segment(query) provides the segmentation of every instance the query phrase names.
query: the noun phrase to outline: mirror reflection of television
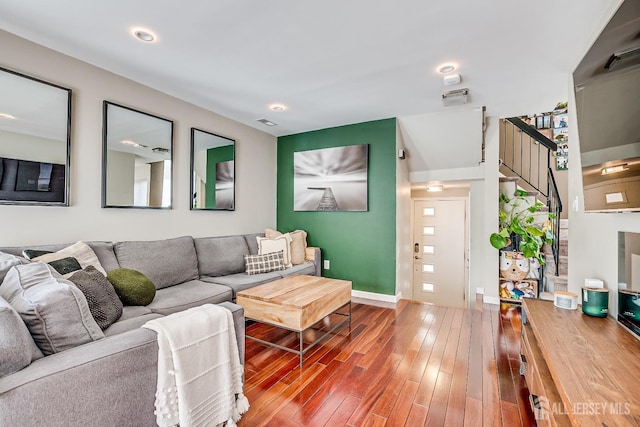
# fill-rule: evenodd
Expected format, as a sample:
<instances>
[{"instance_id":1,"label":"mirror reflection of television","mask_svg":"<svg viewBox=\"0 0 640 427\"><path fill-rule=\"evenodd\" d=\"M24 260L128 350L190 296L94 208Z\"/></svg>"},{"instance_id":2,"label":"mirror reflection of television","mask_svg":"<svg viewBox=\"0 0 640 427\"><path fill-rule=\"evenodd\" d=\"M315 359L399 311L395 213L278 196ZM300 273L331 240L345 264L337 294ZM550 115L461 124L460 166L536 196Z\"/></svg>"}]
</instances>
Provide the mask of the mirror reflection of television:
<instances>
[{"instance_id":1,"label":"mirror reflection of television","mask_svg":"<svg viewBox=\"0 0 640 427\"><path fill-rule=\"evenodd\" d=\"M640 2L636 0L625 0L573 73L575 88L576 110L582 168L585 211L613 212L640 211Z\"/></svg>"},{"instance_id":2,"label":"mirror reflection of television","mask_svg":"<svg viewBox=\"0 0 640 427\"><path fill-rule=\"evenodd\" d=\"M640 338L640 233L622 232L618 232L618 239L618 318L619 322L628 328Z\"/></svg>"}]
</instances>

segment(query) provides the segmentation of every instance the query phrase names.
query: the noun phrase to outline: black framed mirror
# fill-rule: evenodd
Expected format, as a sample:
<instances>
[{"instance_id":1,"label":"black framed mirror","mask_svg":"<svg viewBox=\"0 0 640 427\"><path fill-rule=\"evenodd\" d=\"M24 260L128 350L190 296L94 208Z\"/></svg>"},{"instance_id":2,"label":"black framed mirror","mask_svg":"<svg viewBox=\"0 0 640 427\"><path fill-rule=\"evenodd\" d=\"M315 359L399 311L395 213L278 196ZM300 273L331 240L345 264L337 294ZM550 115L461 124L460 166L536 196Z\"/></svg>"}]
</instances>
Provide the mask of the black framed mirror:
<instances>
[{"instance_id":1,"label":"black framed mirror","mask_svg":"<svg viewBox=\"0 0 640 427\"><path fill-rule=\"evenodd\" d=\"M172 164L173 142L173 121L104 100L103 105L103 160L102 207L172 209Z\"/></svg>"},{"instance_id":2,"label":"black framed mirror","mask_svg":"<svg viewBox=\"0 0 640 427\"><path fill-rule=\"evenodd\" d=\"M67 88L0 67L0 204L45 205L69 206L71 111L72 90Z\"/></svg>"},{"instance_id":3,"label":"black framed mirror","mask_svg":"<svg viewBox=\"0 0 640 427\"><path fill-rule=\"evenodd\" d=\"M190 210L235 210L235 140L191 127L191 159Z\"/></svg>"}]
</instances>

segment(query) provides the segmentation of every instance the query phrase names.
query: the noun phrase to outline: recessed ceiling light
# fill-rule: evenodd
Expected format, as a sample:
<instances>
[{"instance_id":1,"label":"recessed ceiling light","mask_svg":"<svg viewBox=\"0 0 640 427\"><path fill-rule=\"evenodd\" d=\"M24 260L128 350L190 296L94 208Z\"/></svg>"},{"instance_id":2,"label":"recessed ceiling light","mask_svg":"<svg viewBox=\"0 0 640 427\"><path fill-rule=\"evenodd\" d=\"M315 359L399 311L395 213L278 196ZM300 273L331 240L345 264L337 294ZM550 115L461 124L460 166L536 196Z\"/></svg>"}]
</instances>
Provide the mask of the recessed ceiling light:
<instances>
[{"instance_id":1,"label":"recessed ceiling light","mask_svg":"<svg viewBox=\"0 0 640 427\"><path fill-rule=\"evenodd\" d=\"M267 126L277 126L277 124L273 122L263 118L264 119L258 119L257 121L262 123Z\"/></svg>"},{"instance_id":2,"label":"recessed ceiling light","mask_svg":"<svg viewBox=\"0 0 640 427\"><path fill-rule=\"evenodd\" d=\"M623 164L610 167L606 167L602 169L601 174L602 175L606 175L618 173L629 170L628 164Z\"/></svg>"},{"instance_id":3,"label":"recessed ceiling light","mask_svg":"<svg viewBox=\"0 0 640 427\"><path fill-rule=\"evenodd\" d=\"M281 104L273 104L269 106L269 109L276 112L281 112L287 110L287 108L285 105Z\"/></svg>"},{"instance_id":4,"label":"recessed ceiling light","mask_svg":"<svg viewBox=\"0 0 640 427\"><path fill-rule=\"evenodd\" d=\"M0 113L0 118L15 120L16 119L15 116L8 114L4 113Z\"/></svg>"},{"instance_id":5,"label":"recessed ceiling light","mask_svg":"<svg viewBox=\"0 0 640 427\"><path fill-rule=\"evenodd\" d=\"M144 42L154 42L156 37L153 33L147 30L138 28L133 30L133 35L140 40Z\"/></svg>"},{"instance_id":6,"label":"recessed ceiling light","mask_svg":"<svg viewBox=\"0 0 640 427\"><path fill-rule=\"evenodd\" d=\"M437 70L439 73L446 74L452 72L456 70L456 65L454 64L445 64L440 66L439 66Z\"/></svg>"},{"instance_id":7,"label":"recessed ceiling light","mask_svg":"<svg viewBox=\"0 0 640 427\"><path fill-rule=\"evenodd\" d=\"M125 145L129 145L135 147L140 147L140 144L137 143L133 141L129 140L122 140L119 142Z\"/></svg>"}]
</instances>

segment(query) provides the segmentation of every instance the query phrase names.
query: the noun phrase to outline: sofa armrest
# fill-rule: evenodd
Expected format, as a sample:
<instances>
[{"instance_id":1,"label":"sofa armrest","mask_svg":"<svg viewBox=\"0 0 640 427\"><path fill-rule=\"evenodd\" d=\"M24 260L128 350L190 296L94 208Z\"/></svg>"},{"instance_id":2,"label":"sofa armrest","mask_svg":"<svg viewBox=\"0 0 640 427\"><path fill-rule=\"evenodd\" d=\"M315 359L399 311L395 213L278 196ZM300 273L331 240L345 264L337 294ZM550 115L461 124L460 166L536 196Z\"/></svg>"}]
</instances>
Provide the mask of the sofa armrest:
<instances>
[{"instance_id":1,"label":"sofa armrest","mask_svg":"<svg viewBox=\"0 0 640 427\"><path fill-rule=\"evenodd\" d=\"M156 388L158 348L155 331L140 328L80 346L37 360L23 370L0 379L0 425L20 427L37 425L56 426L68 426L71 419L77 425L111 425L130 426L155 425L154 404Z\"/></svg>"},{"instance_id":2,"label":"sofa armrest","mask_svg":"<svg viewBox=\"0 0 640 427\"><path fill-rule=\"evenodd\" d=\"M315 269L315 276L321 276L321 264L322 262L321 251L319 247L307 247L305 251L305 259L314 263Z\"/></svg>"},{"instance_id":3,"label":"sofa armrest","mask_svg":"<svg viewBox=\"0 0 640 427\"><path fill-rule=\"evenodd\" d=\"M218 304L230 310L233 316L235 330L239 353L240 361L241 364L244 365L245 359L245 320L244 311L243 307L234 303L230 302L223 302Z\"/></svg>"}]
</instances>

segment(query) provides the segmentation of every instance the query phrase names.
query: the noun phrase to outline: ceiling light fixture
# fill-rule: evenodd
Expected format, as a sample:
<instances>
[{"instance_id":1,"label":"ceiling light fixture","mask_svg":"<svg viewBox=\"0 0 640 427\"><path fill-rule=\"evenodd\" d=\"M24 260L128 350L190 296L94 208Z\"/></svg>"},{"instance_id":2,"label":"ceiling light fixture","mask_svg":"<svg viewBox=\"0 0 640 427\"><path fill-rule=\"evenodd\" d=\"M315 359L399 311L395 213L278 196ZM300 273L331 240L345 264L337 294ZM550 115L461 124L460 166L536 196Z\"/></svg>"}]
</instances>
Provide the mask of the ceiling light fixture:
<instances>
[{"instance_id":1,"label":"ceiling light fixture","mask_svg":"<svg viewBox=\"0 0 640 427\"><path fill-rule=\"evenodd\" d=\"M442 74L446 74L452 72L456 70L456 65L454 64L446 64L439 66L437 69L438 72Z\"/></svg>"},{"instance_id":2,"label":"ceiling light fixture","mask_svg":"<svg viewBox=\"0 0 640 427\"><path fill-rule=\"evenodd\" d=\"M136 147L140 147L140 144L137 143L133 141L129 140L121 140L120 143L131 146Z\"/></svg>"},{"instance_id":3,"label":"ceiling light fixture","mask_svg":"<svg viewBox=\"0 0 640 427\"><path fill-rule=\"evenodd\" d=\"M428 192L439 192L443 191L443 186L441 185L429 185L426 187Z\"/></svg>"},{"instance_id":4,"label":"ceiling light fixture","mask_svg":"<svg viewBox=\"0 0 640 427\"><path fill-rule=\"evenodd\" d=\"M0 113L0 118L14 120L16 119L16 117L12 115L5 113Z\"/></svg>"},{"instance_id":5,"label":"ceiling light fixture","mask_svg":"<svg viewBox=\"0 0 640 427\"><path fill-rule=\"evenodd\" d=\"M140 40L147 43L154 42L156 38L154 34L147 30L138 28L133 30L133 35Z\"/></svg>"},{"instance_id":6,"label":"ceiling light fixture","mask_svg":"<svg viewBox=\"0 0 640 427\"><path fill-rule=\"evenodd\" d=\"M469 88L464 88L462 89L453 90L442 93L442 100L443 106L447 106L462 105L468 103L468 96Z\"/></svg>"},{"instance_id":7,"label":"ceiling light fixture","mask_svg":"<svg viewBox=\"0 0 640 427\"><path fill-rule=\"evenodd\" d=\"M624 163L624 164L608 167L603 168L601 172L601 175L606 175L618 173L625 171L629 169L627 163Z\"/></svg>"},{"instance_id":8,"label":"ceiling light fixture","mask_svg":"<svg viewBox=\"0 0 640 427\"><path fill-rule=\"evenodd\" d=\"M285 111L288 109L285 105L281 104L273 104L269 106L269 109L275 112L280 112Z\"/></svg>"},{"instance_id":9,"label":"ceiling light fixture","mask_svg":"<svg viewBox=\"0 0 640 427\"><path fill-rule=\"evenodd\" d=\"M257 121L267 126L277 126L277 124L273 122L263 118L262 119L258 119Z\"/></svg>"}]
</instances>

